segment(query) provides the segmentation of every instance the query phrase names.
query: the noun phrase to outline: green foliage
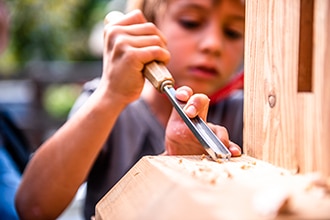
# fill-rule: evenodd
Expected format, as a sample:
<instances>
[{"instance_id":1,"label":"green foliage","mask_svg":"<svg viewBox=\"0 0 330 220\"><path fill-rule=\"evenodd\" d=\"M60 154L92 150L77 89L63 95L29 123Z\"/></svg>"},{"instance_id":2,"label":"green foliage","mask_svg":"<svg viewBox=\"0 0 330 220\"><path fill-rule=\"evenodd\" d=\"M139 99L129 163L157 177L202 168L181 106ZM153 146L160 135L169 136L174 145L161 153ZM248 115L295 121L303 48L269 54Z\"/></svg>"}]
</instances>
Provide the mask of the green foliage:
<instances>
[{"instance_id":1,"label":"green foliage","mask_svg":"<svg viewBox=\"0 0 330 220\"><path fill-rule=\"evenodd\" d=\"M8 2L11 17L10 32L10 39L9 46L0 60L0 69L5 70L21 69L27 62L36 60L41 61L66 60L77 61L98 59L89 54L87 43L90 32L94 24L105 17L108 1L104 0L12 0Z\"/></svg>"},{"instance_id":2,"label":"green foliage","mask_svg":"<svg viewBox=\"0 0 330 220\"><path fill-rule=\"evenodd\" d=\"M66 118L69 113L71 108L79 94L81 90L81 86L74 84L64 84L58 85L54 84L47 88L43 97L43 105L45 109L52 117L57 118Z\"/></svg>"}]
</instances>

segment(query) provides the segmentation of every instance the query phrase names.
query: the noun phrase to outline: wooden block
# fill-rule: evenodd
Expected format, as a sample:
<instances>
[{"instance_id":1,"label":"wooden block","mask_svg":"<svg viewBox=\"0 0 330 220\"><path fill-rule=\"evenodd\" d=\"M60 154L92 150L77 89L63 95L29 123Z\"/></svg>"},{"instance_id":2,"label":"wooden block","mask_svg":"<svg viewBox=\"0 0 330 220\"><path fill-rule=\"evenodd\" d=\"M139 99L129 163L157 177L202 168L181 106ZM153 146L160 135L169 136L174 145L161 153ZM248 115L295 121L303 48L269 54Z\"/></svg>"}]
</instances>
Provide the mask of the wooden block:
<instances>
[{"instance_id":1,"label":"wooden block","mask_svg":"<svg viewBox=\"0 0 330 220\"><path fill-rule=\"evenodd\" d=\"M228 162L222 163L215 162L200 156L145 156L97 203L95 220L116 219L124 220L129 219L159 220L178 219L268 219L276 217L280 219L330 219L330 206L329 185L317 186L313 182L311 176L294 175L289 171L272 165L268 163L245 156L233 158ZM272 210L272 206L285 201L289 203L289 212L278 214Z\"/></svg>"},{"instance_id":2,"label":"wooden block","mask_svg":"<svg viewBox=\"0 0 330 220\"><path fill-rule=\"evenodd\" d=\"M324 0L277 0L275 1L246 1L246 18L245 79L244 90L245 94L244 109L244 132L243 147L247 155L257 158L288 169L295 169L302 173L319 171L325 176L330 176L330 138L329 134L330 128L330 70L329 66L330 42L330 1Z\"/></svg>"}]
</instances>

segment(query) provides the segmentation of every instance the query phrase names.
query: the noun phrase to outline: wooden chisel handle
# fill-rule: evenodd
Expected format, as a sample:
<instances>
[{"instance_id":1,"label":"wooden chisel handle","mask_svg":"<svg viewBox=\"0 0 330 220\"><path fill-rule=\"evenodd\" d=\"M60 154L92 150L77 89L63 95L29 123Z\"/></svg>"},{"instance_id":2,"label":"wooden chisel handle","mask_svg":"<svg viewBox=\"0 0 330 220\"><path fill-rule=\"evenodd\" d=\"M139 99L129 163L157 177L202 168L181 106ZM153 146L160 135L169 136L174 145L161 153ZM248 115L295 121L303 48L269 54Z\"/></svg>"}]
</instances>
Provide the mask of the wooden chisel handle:
<instances>
[{"instance_id":1,"label":"wooden chisel handle","mask_svg":"<svg viewBox=\"0 0 330 220\"><path fill-rule=\"evenodd\" d=\"M163 63L158 63L160 62L153 61L153 62L146 64L144 69L143 72L144 75L159 92L164 92L164 86L169 85L174 86L174 80L171 74L168 70Z\"/></svg>"}]
</instances>

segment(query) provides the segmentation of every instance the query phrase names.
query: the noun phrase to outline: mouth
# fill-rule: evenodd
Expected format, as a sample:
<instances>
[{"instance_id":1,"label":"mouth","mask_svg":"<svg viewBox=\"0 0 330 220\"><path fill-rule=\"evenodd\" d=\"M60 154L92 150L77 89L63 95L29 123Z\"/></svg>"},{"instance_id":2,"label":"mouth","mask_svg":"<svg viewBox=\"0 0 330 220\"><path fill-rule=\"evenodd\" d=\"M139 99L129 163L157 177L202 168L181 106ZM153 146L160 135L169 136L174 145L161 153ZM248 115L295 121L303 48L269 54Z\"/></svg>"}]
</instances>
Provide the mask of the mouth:
<instances>
[{"instance_id":1,"label":"mouth","mask_svg":"<svg viewBox=\"0 0 330 220\"><path fill-rule=\"evenodd\" d=\"M216 68L204 66L192 66L194 67L190 67L190 69L189 69L193 76L200 78L207 79L213 78L217 76L219 73Z\"/></svg>"}]
</instances>

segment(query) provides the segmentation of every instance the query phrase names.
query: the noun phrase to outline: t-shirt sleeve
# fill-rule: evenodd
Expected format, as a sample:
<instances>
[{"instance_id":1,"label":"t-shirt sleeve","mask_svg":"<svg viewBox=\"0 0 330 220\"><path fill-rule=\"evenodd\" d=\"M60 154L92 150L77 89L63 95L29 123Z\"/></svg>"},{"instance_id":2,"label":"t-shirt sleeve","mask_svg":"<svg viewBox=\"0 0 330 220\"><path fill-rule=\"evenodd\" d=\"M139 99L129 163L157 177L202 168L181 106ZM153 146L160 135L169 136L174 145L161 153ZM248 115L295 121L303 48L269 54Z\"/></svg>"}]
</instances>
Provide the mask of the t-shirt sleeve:
<instances>
[{"instance_id":1,"label":"t-shirt sleeve","mask_svg":"<svg viewBox=\"0 0 330 220\"><path fill-rule=\"evenodd\" d=\"M81 93L75 102L71 109L69 113L68 118L71 118L73 114L77 112L77 111L87 100L93 92L94 92L98 85L100 81L100 78L96 78L84 84L83 89Z\"/></svg>"}]
</instances>

